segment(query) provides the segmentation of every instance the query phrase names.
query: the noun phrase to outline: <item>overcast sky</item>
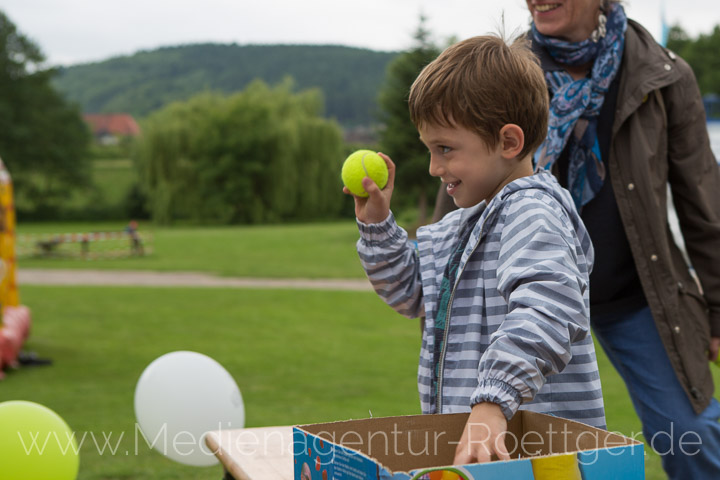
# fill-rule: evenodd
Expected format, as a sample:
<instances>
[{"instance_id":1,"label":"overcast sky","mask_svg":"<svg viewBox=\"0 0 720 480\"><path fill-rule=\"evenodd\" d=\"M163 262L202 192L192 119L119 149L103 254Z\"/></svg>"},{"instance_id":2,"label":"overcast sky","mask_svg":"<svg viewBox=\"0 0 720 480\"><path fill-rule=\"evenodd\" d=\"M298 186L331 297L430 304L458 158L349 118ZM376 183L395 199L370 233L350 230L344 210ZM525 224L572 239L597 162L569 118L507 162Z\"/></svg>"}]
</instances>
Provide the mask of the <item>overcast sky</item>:
<instances>
[{"instance_id":1,"label":"overcast sky","mask_svg":"<svg viewBox=\"0 0 720 480\"><path fill-rule=\"evenodd\" d=\"M524 0L160 0L0 0L0 7L20 31L35 41L45 54L50 65L67 65L103 60L111 57L164 46L203 42L250 44L335 44L383 50L401 50L409 47L421 13L428 18L427 26L438 42L453 36L461 39L480 34L498 31L504 13L506 31L524 30L530 22ZM720 23L720 3L716 0L664 0L667 21L671 24L678 23L693 36L711 31L713 26ZM628 16L640 22L659 40L661 30L661 0L624 0Z\"/></svg>"}]
</instances>

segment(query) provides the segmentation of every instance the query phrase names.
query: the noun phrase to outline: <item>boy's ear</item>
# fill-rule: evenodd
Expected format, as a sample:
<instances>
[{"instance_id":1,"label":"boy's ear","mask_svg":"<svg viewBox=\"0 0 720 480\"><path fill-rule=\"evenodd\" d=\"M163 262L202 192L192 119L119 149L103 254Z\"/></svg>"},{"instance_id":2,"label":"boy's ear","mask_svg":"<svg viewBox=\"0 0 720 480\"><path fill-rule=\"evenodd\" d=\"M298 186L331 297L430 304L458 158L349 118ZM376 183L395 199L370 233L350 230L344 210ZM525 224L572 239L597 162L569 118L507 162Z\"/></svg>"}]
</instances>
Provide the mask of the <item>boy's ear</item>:
<instances>
[{"instance_id":1,"label":"boy's ear","mask_svg":"<svg viewBox=\"0 0 720 480\"><path fill-rule=\"evenodd\" d=\"M515 124L505 124L500 131L500 137L502 152L502 156L505 158L510 159L518 157L524 146L524 133L521 127Z\"/></svg>"}]
</instances>

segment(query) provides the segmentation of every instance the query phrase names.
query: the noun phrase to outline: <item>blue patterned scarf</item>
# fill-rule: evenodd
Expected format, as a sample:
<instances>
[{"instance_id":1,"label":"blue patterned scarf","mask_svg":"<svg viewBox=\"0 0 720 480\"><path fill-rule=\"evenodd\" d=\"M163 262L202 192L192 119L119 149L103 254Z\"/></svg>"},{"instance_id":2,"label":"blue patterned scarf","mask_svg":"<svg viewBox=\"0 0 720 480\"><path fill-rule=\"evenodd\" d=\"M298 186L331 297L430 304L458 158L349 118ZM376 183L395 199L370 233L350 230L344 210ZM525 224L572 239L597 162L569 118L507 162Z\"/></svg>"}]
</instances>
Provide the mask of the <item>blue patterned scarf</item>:
<instances>
[{"instance_id":1,"label":"blue patterned scarf","mask_svg":"<svg viewBox=\"0 0 720 480\"><path fill-rule=\"evenodd\" d=\"M606 176L605 168L602 161L597 136L597 120L606 94L621 65L627 20L623 7L614 2L607 13L606 35L594 43L590 38L580 42L570 42L539 34L533 22L532 31L534 41L543 47L560 65L581 65L594 61L590 76L575 81L565 70L549 71L545 72L546 80L552 95L547 136L535 154L534 159L537 171L544 169L549 170L567 145L569 149L569 161L567 185L578 210L592 199L602 187Z\"/></svg>"}]
</instances>

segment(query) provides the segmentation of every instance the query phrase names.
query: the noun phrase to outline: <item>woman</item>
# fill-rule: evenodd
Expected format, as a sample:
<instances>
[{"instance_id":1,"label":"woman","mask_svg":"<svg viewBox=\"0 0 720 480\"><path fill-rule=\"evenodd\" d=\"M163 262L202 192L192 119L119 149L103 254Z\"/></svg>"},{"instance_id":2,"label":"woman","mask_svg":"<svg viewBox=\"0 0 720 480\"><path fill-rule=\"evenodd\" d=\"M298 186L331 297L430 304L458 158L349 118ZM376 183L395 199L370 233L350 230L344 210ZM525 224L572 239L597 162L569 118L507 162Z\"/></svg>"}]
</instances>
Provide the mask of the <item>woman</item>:
<instances>
[{"instance_id":1,"label":"woman","mask_svg":"<svg viewBox=\"0 0 720 480\"><path fill-rule=\"evenodd\" d=\"M550 169L571 192L596 249L596 259L590 282L591 318L595 335L625 382L642 423L646 440L662 457L663 466L670 478L697 479L720 478L720 405L713 397L713 384L707 360L716 360L720 343L720 174L709 144L701 95L689 65L657 44L640 25L626 18L621 4L605 0L526 0L533 20L530 37L546 77L551 100L549 134L535 156L537 169ZM667 188L669 183L688 253L699 281L695 280L671 234L667 216ZM451 209L451 200L440 191L434 217L438 218Z\"/></svg>"}]
</instances>

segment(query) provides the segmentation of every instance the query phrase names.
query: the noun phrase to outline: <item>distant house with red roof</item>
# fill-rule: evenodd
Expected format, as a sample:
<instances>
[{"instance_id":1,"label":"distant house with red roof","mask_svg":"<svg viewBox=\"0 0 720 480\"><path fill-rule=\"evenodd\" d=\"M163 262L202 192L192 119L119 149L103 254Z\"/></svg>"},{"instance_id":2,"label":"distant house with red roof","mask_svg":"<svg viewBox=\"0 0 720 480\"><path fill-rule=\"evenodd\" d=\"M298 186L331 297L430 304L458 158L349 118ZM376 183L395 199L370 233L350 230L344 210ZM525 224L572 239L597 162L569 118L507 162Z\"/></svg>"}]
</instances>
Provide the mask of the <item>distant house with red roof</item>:
<instances>
[{"instance_id":1,"label":"distant house with red roof","mask_svg":"<svg viewBox=\"0 0 720 480\"><path fill-rule=\"evenodd\" d=\"M84 114L83 117L85 121L89 126L96 140L100 143L106 145L116 144L124 137L134 137L140 135L140 127L131 115L124 113L114 113L112 114Z\"/></svg>"}]
</instances>

